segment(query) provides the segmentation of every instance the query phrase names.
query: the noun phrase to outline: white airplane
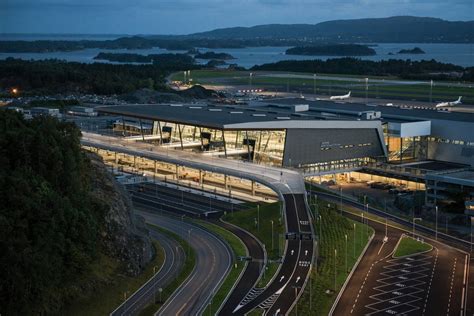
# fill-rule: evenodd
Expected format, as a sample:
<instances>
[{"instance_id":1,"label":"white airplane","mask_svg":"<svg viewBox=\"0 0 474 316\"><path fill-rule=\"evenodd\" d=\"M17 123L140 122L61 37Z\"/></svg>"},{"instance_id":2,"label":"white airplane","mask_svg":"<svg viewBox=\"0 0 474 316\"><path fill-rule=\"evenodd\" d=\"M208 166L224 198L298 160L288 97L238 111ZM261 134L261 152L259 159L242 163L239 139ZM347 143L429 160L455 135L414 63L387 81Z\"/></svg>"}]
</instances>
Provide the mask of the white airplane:
<instances>
[{"instance_id":1,"label":"white airplane","mask_svg":"<svg viewBox=\"0 0 474 316\"><path fill-rule=\"evenodd\" d=\"M438 108L445 107L449 107L461 104L462 102L461 103L462 96L459 96L459 97L456 101L446 102L439 103L434 107Z\"/></svg>"},{"instance_id":2,"label":"white airplane","mask_svg":"<svg viewBox=\"0 0 474 316\"><path fill-rule=\"evenodd\" d=\"M331 95L330 100L342 100L350 98L351 92L350 90L347 94L343 95L336 96L332 96Z\"/></svg>"}]
</instances>

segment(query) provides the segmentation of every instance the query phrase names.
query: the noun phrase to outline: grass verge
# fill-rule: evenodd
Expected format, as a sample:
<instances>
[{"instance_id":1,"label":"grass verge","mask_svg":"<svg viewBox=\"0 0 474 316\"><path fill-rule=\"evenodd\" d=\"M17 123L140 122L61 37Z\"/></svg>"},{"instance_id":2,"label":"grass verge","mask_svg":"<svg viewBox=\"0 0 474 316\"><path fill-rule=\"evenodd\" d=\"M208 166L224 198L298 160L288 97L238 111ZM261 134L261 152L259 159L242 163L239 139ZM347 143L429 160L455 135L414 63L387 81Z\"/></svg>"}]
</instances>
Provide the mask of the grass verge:
<instances>
[{"instance_id":1,"label":"grass verge","mask_svg":"<svg viewBox=\"0 0 474 316\"><path fill-rule=\"evenodd\" d=\"M123 272L123 266L117 261L105 256L101 257L97 264L94 265L92 273L108 283L104 286L97 289L92 297L84 298L79 299L67 307L60 313L66 315L107 315L118 307L124 300L125 296L130 296L153 276L153 267L160 268L164 261L164 251L156 240L153 244L155 251L155 256L145 269L139 276L135 277L126 276Z\"/></svg>"},{"instance_id":2,"label":"grass verge","mask_svg":"<svg viewBox=\"0 0 474 316\"><path fill-rule=\"evenodd\" d=\"M368 242L369 238L373 233L373 229L367 226L349 219L340 215L336 208L328 208L327 203L320 201L318 204L318 211L321 218L317 217L314 228L316 234L321 234L317 249L319 256L313 267L310 277L303 293L298 303L298 313L304 315L327 315L350 271ZM295 316L295 308L290 314Z\"/></svg>"},{"instance_id":3,"label":"grass verge","mask_svg":"<svg viewBox=\"0 0 474 316\"><path fill-rule=\"evenodd\" d=\"M233 266L220 287L214 295L212 299L212 304L208 305L202 315L214 315L222 304L240 275L245 266L245 263L241 261L235 260ZM223 238L228 243L232 250L235 258L242 256L246 256L247 252L245 246L239 238L227 230L214 224L202 221L195 221L200 225L204 227L208 230Z\"/></svg>"},{"instance_id":4,"label":"grass verge","mask_svg":"<svg viewBox=\"0 0 474 316\"><path fill-rule=\"evenodd\" d=\"M415 255L419 253L426 252L432 249L432 245L412 238L407 236L402 236L393 255L394 258L397 258L406 256Z\"/></svg>"},{"instance_id":5,"label":"grass verge","mask_svg":"<svg viewBox=\"0 0 474 316\"><path fill-rule=\"evenodd\" d=\"M283 220L280 216L280 202L275 203L266 204L262 204L258 207L254 206L247 210L225 215L223 219L228 222L240 227L254 235L264 246L267 252L267 258L269 261L278 260L283 249L282 249L285 227ZM273 276L278 269L279 263L268 262L265 268L266 270L264 279L259 281L258 287L264 287ZM272 232L272 225L273 227L273 235Z\"/></svg>"},{"instance_id":6,"label":"grass verge","mask_svg":"<svg viewBox=\"0 0 474 316\"><path fill-rule=\"evenodd\" d=\"M171 283L164 287L161 296L161 302L155 302L155 304L150 304L145 308L141 311L140 316L146 316L153 315L183 282L184 282L194 269L196 261L195 252L189 245L186 241L176 234L170 231L164 229L158 226L151 224L147 224L149 228L153 229L171 238L176 240L180 245L182 249L189 249L188 254L190 255L186 255L184 265L182 269L177 276Z\"/></svg>"}]
</instances>

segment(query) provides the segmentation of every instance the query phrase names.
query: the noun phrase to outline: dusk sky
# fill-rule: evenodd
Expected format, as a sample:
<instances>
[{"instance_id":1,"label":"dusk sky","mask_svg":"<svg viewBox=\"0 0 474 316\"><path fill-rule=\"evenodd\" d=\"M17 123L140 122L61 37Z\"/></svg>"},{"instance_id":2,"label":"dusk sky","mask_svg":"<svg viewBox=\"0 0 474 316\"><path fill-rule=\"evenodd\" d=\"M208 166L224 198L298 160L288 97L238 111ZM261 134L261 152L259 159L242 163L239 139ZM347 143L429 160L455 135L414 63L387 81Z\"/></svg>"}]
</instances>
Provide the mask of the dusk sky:
<instances>
[{"instance_id":1,"label":"dusk sky","mask_svg":"<svg viewBox=\"0 0 474 316\"><path fill-rule=\"evenodd\" d=\"M472 20L474 15L474 0L299 0L118 0L0 0L0 33L63 33L136 34L184 34L224 27L239 26L248 26L272 23L308 23L312 24L333 19L348 19L370 17L384 17L398 15L408 15L437 17L449 20Z\"/></svg>"}]
</instances>

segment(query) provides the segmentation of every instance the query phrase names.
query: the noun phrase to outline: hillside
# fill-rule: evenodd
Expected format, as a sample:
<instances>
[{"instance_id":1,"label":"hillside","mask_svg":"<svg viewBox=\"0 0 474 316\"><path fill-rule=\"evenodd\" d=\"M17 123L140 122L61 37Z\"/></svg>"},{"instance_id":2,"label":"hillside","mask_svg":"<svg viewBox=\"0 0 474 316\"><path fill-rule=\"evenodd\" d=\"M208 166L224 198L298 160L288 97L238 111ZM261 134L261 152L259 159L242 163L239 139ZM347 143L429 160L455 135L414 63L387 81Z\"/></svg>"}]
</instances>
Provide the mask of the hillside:
<instances>
[{"instance_id":1,"label":"hillside","mask_svg":"<svg viewBox=\"0 0 474 316\"><path fill-rule=\"evenodd\" d=\"M147 234L132 213L129 200L124 197L124 193L107 172L102 162L95 156L86 156L80 146L80 130L71 123L65 123L49 117L24 120L20 114L12 111L0 110L0 229L0 315L55 315L68 302L92 295L105 283L113 282L114 275L107 274L108 262L115 262L120 268L115 274L138 275L151 259L153 251Z\"/></svg>"},{"instance_id":2,"label":"hillside","mask_svg":"<svg viewBox=\"0 0 474 316\"><path fill-rule=\"evenodd\" d=\"M258 38L273 39L286 39L290 38L315 41L362 42L437 42L470 43L474 42L474 21L448 21L435 18L404 16L395 17L328 21L315 24L277 24L261 25L250 27L239 27L218 29L207 32L196 33L189 36L196 38L221 39L254 39Z\"/></svg>"}]
</instances>

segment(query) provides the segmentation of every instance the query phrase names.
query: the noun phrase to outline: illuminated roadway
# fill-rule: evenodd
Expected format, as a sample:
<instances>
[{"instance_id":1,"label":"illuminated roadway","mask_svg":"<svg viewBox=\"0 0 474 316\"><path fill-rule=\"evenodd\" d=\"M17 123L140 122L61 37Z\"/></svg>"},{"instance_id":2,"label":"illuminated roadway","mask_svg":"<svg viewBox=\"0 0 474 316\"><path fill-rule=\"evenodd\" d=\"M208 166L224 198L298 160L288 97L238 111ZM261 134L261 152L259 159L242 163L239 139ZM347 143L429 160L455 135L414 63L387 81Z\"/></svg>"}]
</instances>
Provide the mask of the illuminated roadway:
<instances>
[{"instance_id":1,"label":"illuminated roadway","mask_svg":"<svg viewBox=\"0 0 474 316\"><path fill-rule=\"evenodd\" d=\"M205 309L232 266L232 256L227 245L218 238L200 227L178 219L171 218L152 213L140 212L139 214L144 217L147 222L158 226L178 234L181 238L187 241L194 250L196 257L196 264L194 269L188 277L177 289L158 311L157 315L200 315Z\"/></svg>"},{"instance_id":2,"label":"illuminated roadway","mask_svg":"<svg viewBox=\"0 0 474 316\"><path fill-rule=\"evenodd\" d=\"M283 261L274 279L260 294L236 306L233 314L238 315L246 313L256 308L263 308L273 315L284 315L291 310L297 298L301 294L308 276L313 254L312 227L305 199L305 188L303 178L299 172L228 159L205 157L197 154L161 148L142 143L132 143L123 141L118 138L83 132L81 141L83 145L176 164L198 169L229 175L256 181L268 186L276 191L285 203L285 215L287 230L290 237L286 243Z\"/></svg>"}]
</instances>

